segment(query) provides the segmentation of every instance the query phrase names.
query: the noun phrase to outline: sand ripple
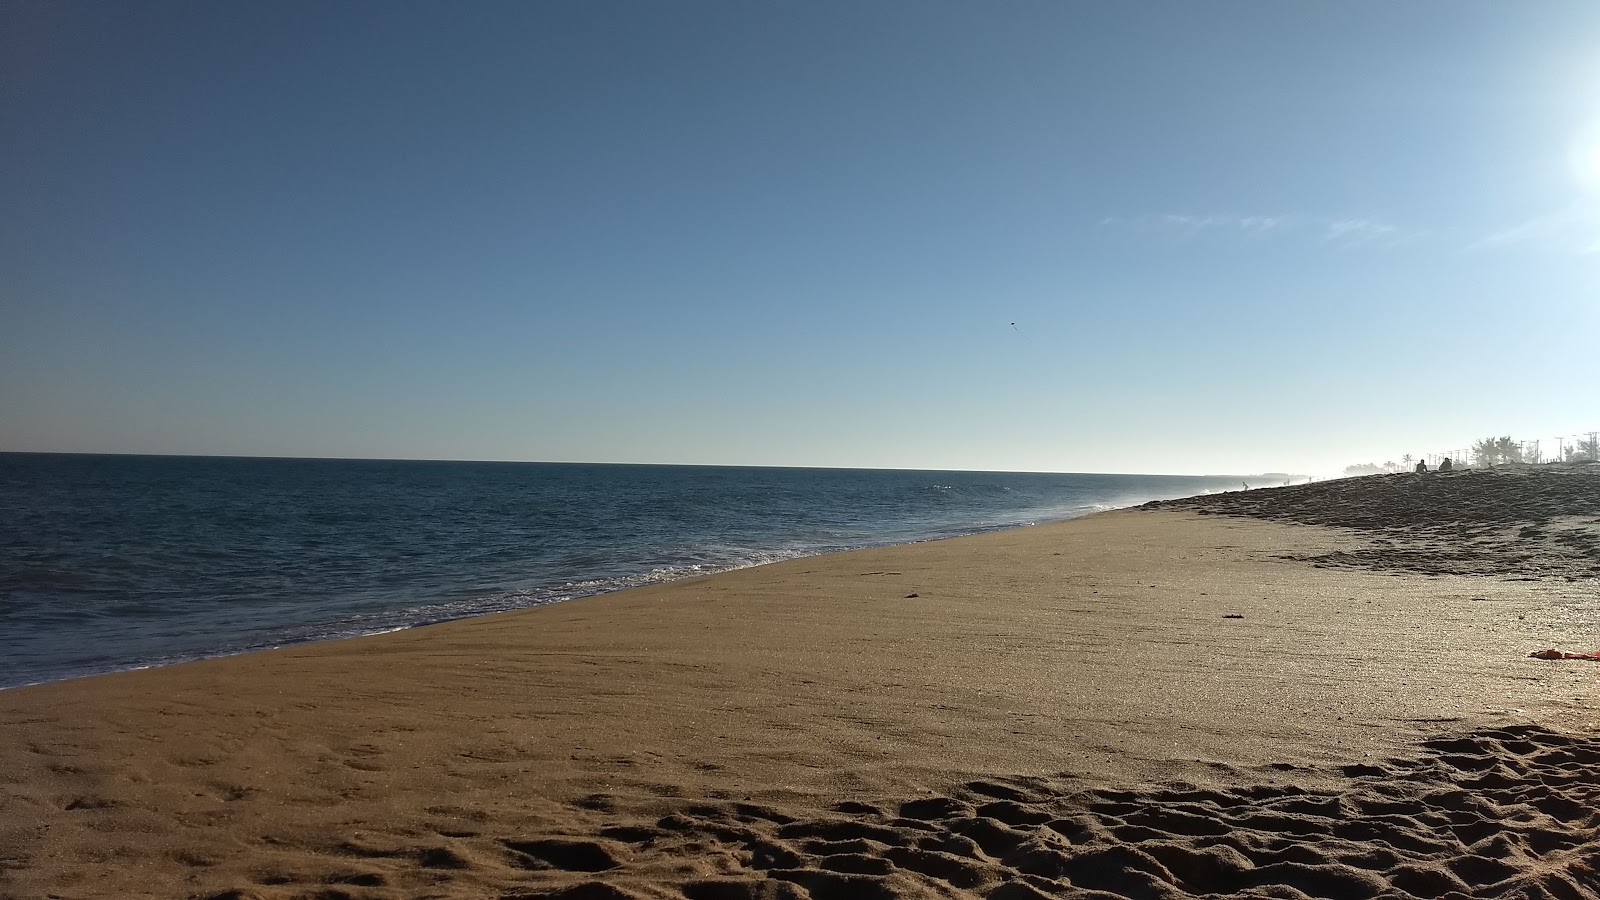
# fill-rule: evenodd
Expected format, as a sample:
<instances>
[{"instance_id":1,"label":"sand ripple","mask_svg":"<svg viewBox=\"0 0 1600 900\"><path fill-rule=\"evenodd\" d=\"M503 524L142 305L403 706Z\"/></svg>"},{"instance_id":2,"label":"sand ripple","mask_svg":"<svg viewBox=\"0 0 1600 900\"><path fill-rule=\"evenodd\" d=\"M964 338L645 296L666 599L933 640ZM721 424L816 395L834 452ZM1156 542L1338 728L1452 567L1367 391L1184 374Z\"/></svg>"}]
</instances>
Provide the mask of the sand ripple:
<instances>
[{"instance_id":1,"label":"sand ripple","mask_svg":"<svg viewBox=\"0 0 1600 900\"><path fill-rule=\"evenodd\" d=\"M1414 758L1348 766L1330 775L1337 788L1313 790L1264 778L1230 787L1175 785L1130 790L1082 789L1068 781L1034 778L973 781L956 790L885 805L843 801L824 814L798 815L751 802L685 802L653 821L626 816L603 797L589 798L583 810L610 810L614 820L588 835L463 835L459 848L444 844L402 855L409 865L432 871L435 896L497 896L505 900L631 900L651 896L692 900L869 900L929 896L1022 900L1050 896L1150 899L1231 896L1287 898L1487 898L1583 900L1600 896L1600 743L1523 725L1428 741ZM348 844L339 884L254 886L209 895L215 900L288 897L387 897L385 876L349 863L395 862L397 854ZM453 892L449 882L477 867L495 889L493 893Z\"/></svg>"}]
</instances>

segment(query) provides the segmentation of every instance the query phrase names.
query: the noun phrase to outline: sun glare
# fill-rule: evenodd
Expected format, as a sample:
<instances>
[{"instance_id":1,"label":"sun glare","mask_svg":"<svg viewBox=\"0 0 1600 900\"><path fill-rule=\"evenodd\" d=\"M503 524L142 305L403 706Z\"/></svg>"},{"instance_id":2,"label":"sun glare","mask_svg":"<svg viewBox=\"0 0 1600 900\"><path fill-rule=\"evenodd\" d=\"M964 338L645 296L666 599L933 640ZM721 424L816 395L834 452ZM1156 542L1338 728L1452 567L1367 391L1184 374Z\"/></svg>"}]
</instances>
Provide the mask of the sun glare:
<instances>
[{"instance_id":1,"label":"sun glare","mask_svg":"<svg viewBox=\"0 0 1600 900\"><path fill-rule=\"evenodd\" d=\"M1585 188L1596 193L1600 193L1600 125L1595 125L1582 132L1574 142L1570 157L1570 163L1574 175Z\"/></svg>"}]
</instances>

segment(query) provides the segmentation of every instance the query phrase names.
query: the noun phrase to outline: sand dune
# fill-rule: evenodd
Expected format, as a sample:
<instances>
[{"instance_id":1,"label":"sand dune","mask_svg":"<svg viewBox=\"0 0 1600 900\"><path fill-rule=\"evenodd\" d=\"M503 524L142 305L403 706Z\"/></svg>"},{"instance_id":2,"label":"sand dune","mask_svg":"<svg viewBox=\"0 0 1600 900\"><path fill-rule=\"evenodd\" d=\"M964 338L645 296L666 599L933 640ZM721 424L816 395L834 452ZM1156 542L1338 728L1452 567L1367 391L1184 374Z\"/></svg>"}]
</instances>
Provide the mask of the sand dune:
<instances>
[{"instance_id":1,"label":"sand dune","mask_svg":"<svg viewBox=\"0 0 1600 900\"><path fill-rule=\"evenodd\" d=\"M1140 509L978 537L800 560L528 611L378 636L0 693L0 896L8 898L569 898L573 900L1093 896L1447 897L1596 898L1599 885L1600 666L1527 658L1534 648L1579 645L1600 633L1593 580L1566 563L1525 567L1507 547L1473 557L1471 574L1421 575L1376 540L1454 540L1415 531L1493 516L1502 473L1439 479L1449 491L1478 492L1456 512L1416 512L1398 535L1369 511L1416 507L1412 481L1398 478L1222 495L1192 505L1245 515L1201 515L1193 508ZM1519 482L1518 495L1562 495L1496 529L1583 525L1590 480Z\"/></svg>"},{"instance_id":2,"label":"sand dune","mask_svg":"<svg viewBox=\"0 0 1600 900\"><path fill-rule=\"evenodd\" d=\"M1371 546L1327 553L1307 558L1320 565L1341 565L1433 575L1462 574L1532 579L1550 576L1574 580L1600 578L1600 463L1461 470L1449 473L1413 473L1334 480L1282 489L1233 492L1151 504L1212 514L1233 515L1349 529L1372 539Z\"/></svg>"}]
</instances>

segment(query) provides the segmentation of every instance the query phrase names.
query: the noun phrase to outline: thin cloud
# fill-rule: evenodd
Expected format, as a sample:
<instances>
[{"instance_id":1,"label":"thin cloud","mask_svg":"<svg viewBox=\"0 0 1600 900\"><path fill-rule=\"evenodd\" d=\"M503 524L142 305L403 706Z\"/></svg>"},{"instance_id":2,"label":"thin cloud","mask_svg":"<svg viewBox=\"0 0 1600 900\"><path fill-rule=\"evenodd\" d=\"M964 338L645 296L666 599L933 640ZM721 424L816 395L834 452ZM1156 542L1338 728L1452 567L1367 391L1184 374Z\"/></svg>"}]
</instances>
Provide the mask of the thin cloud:
<instances>
[{"instance_id":1,"label":"thin cloud","mask_svg":"<svg viewBox=\"0 0 1600 900\"><path fill-rule=\"evenodd\" d=\"M1586 255L1600 254L1600 217L1591 211L1574 209L1537 216L1509 227L1492 232L1466 245L1462 252L1472 253L1512 250L1565 254Z\"/></svg>"},{"instance_id":2,"label":"thin cloud","mask_svg":"<svg viewBox=\"0 0 1600 900\"><path fill-rule=\"evenodd\" d=\"M1181 214L1165 214L1159 217L1161 223L1191 233L1212 230L1231 231L1248 234L1263 234L1286 226L1288 222L1287 218L1276 216L1201 216Z\"/></svg>"},{"instance_id":3,"label":"thin cloud","mask_svg":"<svg viewBox=\"0 0 1600 900\"><path fill-rule=\"evenodd\" d=\"M1400 229L1396 226L1385 223L1364 219L1345 218L1328 222L1323 225L1322 242L1352 247L1375 242L1389 242L1400 236Z\"/></svg>"},{"instance_id":4,"label":"thin cloud","mask_svg":"<svg viewBox=\"0 0 1600 900\"><path fill-rule=\"evenodd\" d=\"M1390 247L1425 236L1425 231L1409 229L1375 219L1356 217L1338 218L1295 213L1238 215L1203 215L1183 213L1165 213L1135 217L1110 217L1100 220L1101 228L1118 228L1149 233L1175 234L1185 239L1206 235L1257 238L1272 236L1294 237L1342 249L1361 247Z\"/></svg>"}]
</instances>

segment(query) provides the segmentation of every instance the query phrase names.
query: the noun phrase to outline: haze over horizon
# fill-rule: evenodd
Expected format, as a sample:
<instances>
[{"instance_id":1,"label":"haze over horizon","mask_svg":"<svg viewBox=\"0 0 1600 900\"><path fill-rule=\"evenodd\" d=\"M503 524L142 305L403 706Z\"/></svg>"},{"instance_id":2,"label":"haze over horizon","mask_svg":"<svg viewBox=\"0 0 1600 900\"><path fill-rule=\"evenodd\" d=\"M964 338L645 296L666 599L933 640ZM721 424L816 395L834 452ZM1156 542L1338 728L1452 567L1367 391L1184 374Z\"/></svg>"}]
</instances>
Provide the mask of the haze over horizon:
<instances>
[{"instance_id":1,"label":"haze over horizon","mask_svg":"<svg viewBox=\"0 0 1600 900\"><path fill-rule=\"evenodd\" d=\"M0 450L1092 472L1336 472L1346 465L1458 448L1492 433L1539 439L1600 428L1595 351L1600 334L1600 4L1580 3L869 4L345 4L29 3L0 10Z\"/></svg>"}]
</instances>

